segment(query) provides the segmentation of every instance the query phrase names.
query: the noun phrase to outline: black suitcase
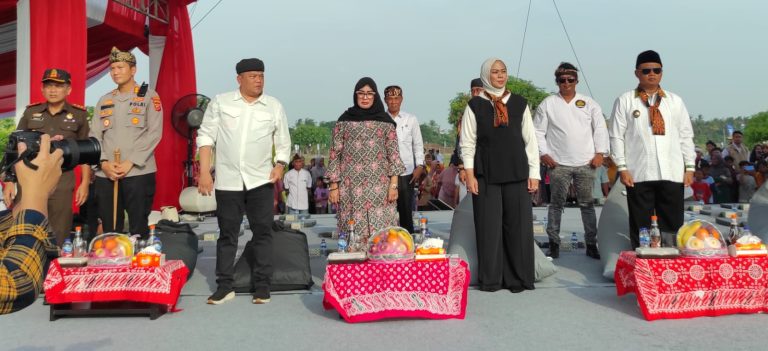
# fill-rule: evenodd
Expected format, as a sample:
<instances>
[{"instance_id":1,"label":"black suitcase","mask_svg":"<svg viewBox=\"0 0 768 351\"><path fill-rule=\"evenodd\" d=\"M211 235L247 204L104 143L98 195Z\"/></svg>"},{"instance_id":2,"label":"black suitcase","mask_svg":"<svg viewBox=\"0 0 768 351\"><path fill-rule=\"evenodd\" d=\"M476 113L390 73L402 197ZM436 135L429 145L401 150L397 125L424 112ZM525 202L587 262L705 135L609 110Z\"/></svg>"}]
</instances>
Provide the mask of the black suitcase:
<instances>
[{"instance_id":1,"label":"black suitcase","mask_svg":"<svg viewBox=\"0 0 768 351\"><path fill-rule=\"evenodd\" d=\"M189 270L187 279L191 278L196 266L198 254L198 238L190 225L186 223L177 223L166 220L160 220L155 227L155 234L161 241L163 246L162 250L166 256L166 260L182 260Z\"/></svg>"},{"instance_id":2,"label":"black suitcase","mask_svg":"<svg viewBox=\"0 0 768 351\"><path fill-rule=\"evenodd\" d=\"M271 291L304 290L308 290L313 284L311 272L307 239L305 233L285 227L281 222L275 221L272 228L273 236L273 275L271 279ZM253 242L249 241L244 252L236 263L234 277L234 290L239 293L249 293L251 289L251 277L250 258L253 252L249 248Z\"/></svg>"}]
</instances>

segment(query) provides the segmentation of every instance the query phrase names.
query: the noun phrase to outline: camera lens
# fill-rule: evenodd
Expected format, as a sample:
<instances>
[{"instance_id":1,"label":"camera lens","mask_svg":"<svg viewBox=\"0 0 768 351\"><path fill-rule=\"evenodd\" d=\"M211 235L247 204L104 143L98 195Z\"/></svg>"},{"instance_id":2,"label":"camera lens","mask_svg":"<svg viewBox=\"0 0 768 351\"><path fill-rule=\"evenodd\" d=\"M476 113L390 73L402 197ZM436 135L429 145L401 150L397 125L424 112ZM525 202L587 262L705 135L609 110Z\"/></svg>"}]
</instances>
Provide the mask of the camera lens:
<instances>
[{"instance_id":1,"label":"camera lens","mask_svg":"<svg viewBox=\"0 0 768 351\"><path fill-rule=\"evenodd\" d=\"M66 171L73 169L80 164L96 165L99 164L101 153L100 145L96 138L90 137L89 139L85 140L66 139L52 142L52 151L55 149L61 149L63 153L63 159L62 170Z\"/></svg>"}]
</instances>

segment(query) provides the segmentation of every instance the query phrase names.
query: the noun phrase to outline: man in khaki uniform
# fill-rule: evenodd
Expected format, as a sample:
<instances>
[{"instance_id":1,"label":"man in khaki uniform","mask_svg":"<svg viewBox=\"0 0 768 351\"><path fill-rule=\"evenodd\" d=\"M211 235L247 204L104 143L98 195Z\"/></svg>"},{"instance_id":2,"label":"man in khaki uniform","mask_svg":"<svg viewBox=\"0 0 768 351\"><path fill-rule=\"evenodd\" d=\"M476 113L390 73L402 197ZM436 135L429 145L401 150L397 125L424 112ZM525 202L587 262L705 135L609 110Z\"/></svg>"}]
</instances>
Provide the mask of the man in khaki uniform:
<instances>
[{"instance_id":1,"label":"man in khaki uniform","mask_svg":"<svg viewBox=\"0 0 768 351\"><path fill-rule=\"evenodd\" d=\"M100 168L96 173L95 185L99 207L99 212L105 232L115 231L120 232L124 230L122 222L113 223L113 205L114 182L118 182L118 213L127 212L129 221L128 232L146 237L148 233L148 220L155 192L155 174L157 169L154 154L162 134L162 107L158 94L144 84L139 86L134 79L136 71L135 56L129 52L123 52L113 47L110 57L110 75L118 88L100 98L95 110L91 123L91 136L96 137L101 144L102 149ZM115 154L116 149L120 151L120 160L116 163Z\"/></svg>"},{"instance_id":2,"label":"man in khaki uniform","mask_svg":"<svg viewBox=\"0 0 768 351\"><path fill-rule=\"evenodd\" d=\"M28 105L17 127L18 130L37 131L45 133L51 136L52 140L73 139L83 140L88 138L89 129L88 122L88 114L83 106L67 103L66 98L71 92L71 77L69 73L60 69L46 69L42 81L42 93L46 101ZM71 170L63 173L54 191L48 200L49 223L59 246L63 244L64 239L68 237L72 228L73 215L72 206L72 196L75 186L75 172ZM82 180L77 190L76 201L78 206L85 202L88 196L91 166L81 164L82 174ZM21 188L17 194L14 182L5 182L3 192L5 205L9 208L12 202L17 202L21 196Z\"/></svg>"}]
</instances>

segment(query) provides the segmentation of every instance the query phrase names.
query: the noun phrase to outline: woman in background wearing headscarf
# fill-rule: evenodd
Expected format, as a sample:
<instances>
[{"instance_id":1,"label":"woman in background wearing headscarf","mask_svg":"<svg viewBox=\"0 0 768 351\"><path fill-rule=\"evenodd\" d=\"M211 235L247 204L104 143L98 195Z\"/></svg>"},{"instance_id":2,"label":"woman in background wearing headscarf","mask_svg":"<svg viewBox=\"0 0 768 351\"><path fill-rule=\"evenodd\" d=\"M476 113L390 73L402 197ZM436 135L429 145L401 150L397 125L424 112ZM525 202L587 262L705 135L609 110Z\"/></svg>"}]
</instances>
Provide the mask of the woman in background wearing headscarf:
<instances>
[{"instance_id":1,"label":"woman in background wearing headscarf","mask_svg":"<svg viewBox=\"0 0 768 351\"><path fill-rule=\"evenodd\" d=\"M334 128L329 158L329 164L326 175L330 178L329 201L333 204L340 204L337 226L339 231L347 231L347 223L354 218L356 234L364 236L374 235L376 230L393 225L397 225L398 219L396 208L398 177L405 169L399 155L395 122L385 111L384 106L378 94L376 83L370 78L366 77L357 82L353 96L353 105L340 116Z\"/></svg>"},{"instance_id":2,"label":"woman in background wearing headscarf","mask_svg":"<svg viewBox=\"0 0 768 351\"><path fill-rule=\"evenodd\" d=\"M480 69L484 92L470 100L462 118L460 144L467 177L467 189L473 196L473 207L477 246L480 290L489 291L508 289L514 293L534 289L534 253L531 194L539 188L539 167L538 146L532 122L532 117L525 99L506 90L508 76L505 63L496 57L485 61Z\"/></svg>"}]
</instances>

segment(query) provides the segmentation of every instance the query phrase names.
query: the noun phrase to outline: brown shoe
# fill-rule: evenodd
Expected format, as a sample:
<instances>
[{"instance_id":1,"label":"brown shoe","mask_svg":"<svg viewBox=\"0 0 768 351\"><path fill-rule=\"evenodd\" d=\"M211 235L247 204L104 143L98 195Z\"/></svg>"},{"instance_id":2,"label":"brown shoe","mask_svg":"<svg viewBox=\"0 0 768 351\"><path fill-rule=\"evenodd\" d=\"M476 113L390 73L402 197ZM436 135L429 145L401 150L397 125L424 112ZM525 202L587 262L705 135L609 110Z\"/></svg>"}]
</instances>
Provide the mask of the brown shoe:
<instances>
[{"instance_id":1,"label":"brown shoe","mask_svg":"<svg viewBox=\"0 0 768 351\"><path fill-rule=\"evenodd\" d=\"M265 298L253 297L252 302L254 304L266 304L270 302L272 300L269 298Z\"/></svg>"}]
</instances>

